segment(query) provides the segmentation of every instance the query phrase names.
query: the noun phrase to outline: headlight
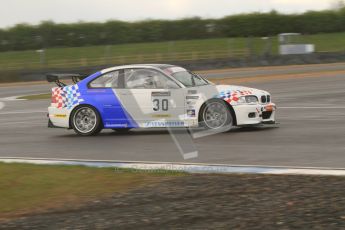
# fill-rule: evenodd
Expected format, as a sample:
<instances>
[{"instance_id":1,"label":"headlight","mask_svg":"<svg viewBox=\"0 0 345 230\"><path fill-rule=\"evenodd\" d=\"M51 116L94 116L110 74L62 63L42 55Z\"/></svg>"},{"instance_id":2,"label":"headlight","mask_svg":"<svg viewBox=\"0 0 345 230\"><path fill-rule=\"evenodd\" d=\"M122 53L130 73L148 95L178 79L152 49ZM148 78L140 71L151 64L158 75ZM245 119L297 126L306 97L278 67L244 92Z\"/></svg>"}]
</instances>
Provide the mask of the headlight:
<instances>
[{"instance_id":1,"label":"headlight","mask_svg":"<svg viewBox=\"0 0 345 230\"><path fill-rule=\"evenodd\" d=\"M242 96L241 98L240 96L238 103L243 104L256 104L258 102L258 98L255 96Z\"/></svg>"}]
</instances>

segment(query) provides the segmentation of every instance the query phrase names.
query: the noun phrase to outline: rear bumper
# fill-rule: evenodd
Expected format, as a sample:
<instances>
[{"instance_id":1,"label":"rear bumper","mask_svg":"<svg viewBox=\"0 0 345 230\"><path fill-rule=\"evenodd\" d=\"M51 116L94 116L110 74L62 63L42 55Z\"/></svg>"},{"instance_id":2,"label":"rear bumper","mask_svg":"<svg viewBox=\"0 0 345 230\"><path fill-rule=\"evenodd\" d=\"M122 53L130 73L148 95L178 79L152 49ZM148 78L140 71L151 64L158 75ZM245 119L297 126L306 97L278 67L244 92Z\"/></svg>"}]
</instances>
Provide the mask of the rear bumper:
<instances>
[{"instance_id":1,"label":"rear bumper","mask_svg":"<svg viewBox=\"0 0 345 230\"><path fill-rule=\"evenodd\" d=\"M70 116L70 111L66 109L60 109L53 107L49 107L48 110L48 118L49 116L48 127L51 128L70 128L69 120Z\"/></svg>"},{"instance_id":2,"label":"rear bumper","mask_svg":"<svg viewBox=\"0 0 345 230\"><path fill-rule=\"evenodd\" d=\"M64 127L55 126L49 118L48 123L48 128L66 128Z\"/></svg>"},{"instance_id":3,"label":"rear bumper","mask_svg":"<svg viewBox=\"0 0 345 230\"><path fill-rule=\"evenodd\" d=\"M238 126L253 125L265 123L270 124L275 123L276 105L272 103L264 105L258 104L260 105L241 105L233 106L236 115L237 123Z\"/></svg>"}]
</instances>

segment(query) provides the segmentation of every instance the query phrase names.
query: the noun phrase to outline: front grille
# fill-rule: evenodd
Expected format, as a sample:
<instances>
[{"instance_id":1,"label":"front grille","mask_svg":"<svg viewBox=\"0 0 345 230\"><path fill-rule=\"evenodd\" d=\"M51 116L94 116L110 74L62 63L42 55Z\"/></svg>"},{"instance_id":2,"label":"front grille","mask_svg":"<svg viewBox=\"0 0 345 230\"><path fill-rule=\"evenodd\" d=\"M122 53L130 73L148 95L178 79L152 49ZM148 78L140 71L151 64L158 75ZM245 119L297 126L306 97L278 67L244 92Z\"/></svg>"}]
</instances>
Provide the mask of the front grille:
<instances>
[{"instance_id":1,"label":"front grille","mask_svg":"<svg viewBox=\"0 0 345 230\"><path fill-rule=\"evenodd\" d=\"M265 120L270 118L272 114L272 112L270 111L266 111L262 113L262 118Z\"/></svg>"},{"instance_id":2,"label":"front grille","mask_svg":"<svg viewBox=\"0 0 345 230\"><path fill-rule=\"evenodd\" d=\"M266 103L267 101L267 99L265 95L261 96L261 101L262 103Z\"/></svg>"},{"instance_id":3,"label":"front grille","mask_svg":"<svg viewBox=\"0 0 345 230\"><path fill-rule=\"evenodd\" d=\"M269 95L265 96L267 95L262 95L260 99L262 104L270 103L271 101L271 96Z\"/></svg>"}]
</instances>

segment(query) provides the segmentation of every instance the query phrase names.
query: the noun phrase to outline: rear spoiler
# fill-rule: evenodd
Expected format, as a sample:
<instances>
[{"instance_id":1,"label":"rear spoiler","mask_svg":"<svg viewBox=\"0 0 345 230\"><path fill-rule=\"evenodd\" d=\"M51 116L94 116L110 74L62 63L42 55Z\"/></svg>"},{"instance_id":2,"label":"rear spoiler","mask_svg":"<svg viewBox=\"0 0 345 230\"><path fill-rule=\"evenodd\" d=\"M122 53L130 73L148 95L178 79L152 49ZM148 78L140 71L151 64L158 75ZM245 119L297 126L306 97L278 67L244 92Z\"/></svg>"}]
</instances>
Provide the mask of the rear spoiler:
<instances>
[{"instance_id":1,"label":"rear spoiler","mask_svg":"<svg viewBox=\"0 0 345 230\"><path fill-rule=\"evenodd\" d=\"M48 74L47 73L46 78L48 82L53 82L57 84L57 86L62 87L66 86L66 84L60 81L62 80L71 79L75 84L87 77L86 75L76 74Z\"/></svg>"}]
</instances>

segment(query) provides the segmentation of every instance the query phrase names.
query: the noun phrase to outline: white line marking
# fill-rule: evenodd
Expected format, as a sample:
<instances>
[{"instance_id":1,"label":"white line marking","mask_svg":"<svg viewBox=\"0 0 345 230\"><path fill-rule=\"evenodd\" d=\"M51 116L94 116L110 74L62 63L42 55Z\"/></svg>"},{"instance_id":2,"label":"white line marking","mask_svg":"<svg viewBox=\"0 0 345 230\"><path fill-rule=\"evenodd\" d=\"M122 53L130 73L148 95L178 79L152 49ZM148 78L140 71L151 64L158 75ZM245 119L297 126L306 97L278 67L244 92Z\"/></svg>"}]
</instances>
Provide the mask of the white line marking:
<instances>
[{"instance_id":1,"label":"white line marking","mask_svg":"<svg viewBox=\"0 0 345 230\"><path fill-rule=\"evenodd\" d=\"M1 102L0 103L0 110L4 108L5 107L5 103Z\"/></svg>"},{"instance_id":2,"label":"white line marking","mask_svg":"<svg viewBox=\"0 0 345 230\"><path fill-rule=\"evenodd\" d=\"M24 101L27 99L17 99L20 97L27 96L25 95L17 95L19 96L14 96L2 98L0 98L1 101Z\"/></svg>"},{"instance_id":3,"label":"white line marking","mask_svg":"<svg viewBox=\"0 0 345 230\"><path fill-rule=\"evenodd\" d=\"M107 167L128 168L140 170L172 170L183 171L191 173L220 173L224 174L235 173L260 174L298 175L320 175L341 176L345 176L345 168L333 168L311 167L290 167L276 166L236 165L214 164L192 163L182 163L150 162L126 161L90 160L64 159L50 158L24 158L0 157L0 162L9 163L27 163L45 165L81 165L91 167Z\"/></svg>"},{"instance_id":4,"label":"white line marking","mask_svg":"<svg viewBox=\"0 0 345 230\"><path fill-rule=\"evenodd\" d=\"M91 159L83 158L85 159L75 158L53 158L31 157L1 157L0 155L0 160L5 159L14 159L35 160L44 160L65 161L74 161L87 162L91 162L120 163L135 163L156 164L176 164L187 165L190 163L182 162L166 162L146 161L142 161L120 160L99 160ZM258 165L233 165L231 166L238 167L262 167L283 168L296 168L311 169L330 170L328 169L341 170L345 170L345 167L343 168L319 167L299 167L288 165L290 166L284 166L280 165L276 166ZM206 166L206 165L221 166L229 166L228 164L224 164L216 163L212 164L204 163L194 163L192 164Z\"/></svg>"},{"instance_id":5,"label":"white line marking","mask_svg":"<svg viewBox=\"0 0 345 230\"><path fill-rule=\"evenodd\" d=\"M0 113L0 115L5 115L20 114L27 114L42 113L47 113L47 111L14 111L10 112L4 112Z\"/></svg>"},{"instance_id":6,"label":"white line marking","mask_svg":"<svg viewBox=\"0 0 345 230\"><path fill-rule=\"evenodd\" d=\"M345 107L318 107L314 106L316 107L277 107L278 111L280 109L345 109Z\"/></svg>"}]
</instances>

